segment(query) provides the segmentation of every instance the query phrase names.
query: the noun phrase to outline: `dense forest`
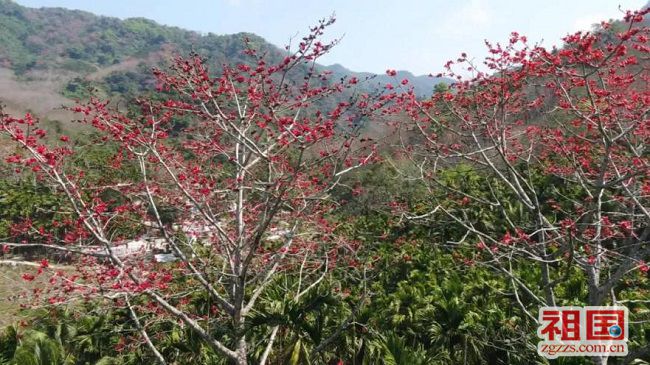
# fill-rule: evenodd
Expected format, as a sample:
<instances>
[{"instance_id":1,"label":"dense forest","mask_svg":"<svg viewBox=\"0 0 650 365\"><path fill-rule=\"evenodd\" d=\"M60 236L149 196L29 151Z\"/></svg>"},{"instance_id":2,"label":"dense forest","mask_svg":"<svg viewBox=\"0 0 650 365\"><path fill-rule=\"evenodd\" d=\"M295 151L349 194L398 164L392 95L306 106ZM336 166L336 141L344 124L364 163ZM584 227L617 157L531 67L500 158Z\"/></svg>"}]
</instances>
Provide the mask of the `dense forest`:
<instances>
[{"instance_id":1,"label":"dense forest","mask_svg":"<svg viewBox=\"0 0 650 365\"><path fill-rule=\"evenodd\" d=\"M449 62L441 75L418 77L389 68L384 75L351 72L340 66L322 66L319 57L336 50L336 43L322 40L334 18L323 19L287 50L275 47L254 34L204 35L139 19L119 20L66 9L31 9L0 0L0 101L0 249L0 364L398 364L650 364L650 155L648 10L628 11L623 18L565 37L563 46L546 50L513 31L507 44L487 44L490 53L481 70L467 54ZM540 307L625 306L629 312L626 353L546 358L539 347ZM18 87L39 88L38 99L22 98Z\"/></svg>"}]
</instances>

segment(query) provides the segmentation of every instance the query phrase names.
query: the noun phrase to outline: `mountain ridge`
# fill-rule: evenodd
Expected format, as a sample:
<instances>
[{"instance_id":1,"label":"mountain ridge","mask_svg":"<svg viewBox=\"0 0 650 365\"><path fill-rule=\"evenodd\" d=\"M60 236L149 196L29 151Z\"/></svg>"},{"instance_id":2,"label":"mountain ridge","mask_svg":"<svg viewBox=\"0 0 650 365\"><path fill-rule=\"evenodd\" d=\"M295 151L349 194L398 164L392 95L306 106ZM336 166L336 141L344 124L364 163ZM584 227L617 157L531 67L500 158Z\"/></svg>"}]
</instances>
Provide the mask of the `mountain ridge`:
<instances>
[{"instance_id":1,"label":"mountain ridge","mask_svg":"<svg viewBox=\"0 0 650 365\"><path fill-rule=\"evenodd\" d=\"M98 89L101 95L109 97L131 95L150 90L152 86L151 67L166 65L174 54L186 54L193 51L207 58L210 64L217 65L244 62L248 60L243 53L245 37L253 47L281 60L287 52L254 33L246 32L223 35L212 33L205 34L175 26L163 25L149 19L141 17L122 19L98 15L85 11L54 7L29 8L8 0L0 0L0 63L0 88L0 101L7 105L10 112L21 112L30 111L45 120L53 121L66 119L66 114L50 108L53 103L58 104L63 96L65 105L88 96L86 92L89 88ZM319 65L319 69L332 71L333 78L354 77L368 80L365 84L372 88L395 81L391 76L367 72L354 72L341 65L328 66ZM423 96L430 95L435 85L441 82L448 83L452 80L413 75L407 71L400 71L395 77L410 80L416 94ZM12 92L17 88L29 85L28 91L19 93Z\"/></svg>"}]
</instances>

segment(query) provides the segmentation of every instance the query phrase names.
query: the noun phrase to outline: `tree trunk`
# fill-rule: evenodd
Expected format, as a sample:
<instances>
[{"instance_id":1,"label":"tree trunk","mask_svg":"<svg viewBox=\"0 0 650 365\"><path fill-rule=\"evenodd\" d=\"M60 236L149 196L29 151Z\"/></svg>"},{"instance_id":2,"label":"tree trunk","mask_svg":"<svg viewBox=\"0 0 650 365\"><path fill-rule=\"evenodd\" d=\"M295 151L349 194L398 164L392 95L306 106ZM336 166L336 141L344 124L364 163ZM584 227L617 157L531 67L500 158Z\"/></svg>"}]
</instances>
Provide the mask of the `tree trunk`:
<instances>
[{"instance_id":1,"label":"tree trunk","mask_svg":"<svg viewBox=\"0 0 650 365\"><path fill-rule=\"evenodd\" d=\"M602 294L600 284L600 273L599 262L597 261L592 268L587 269L588 279L588 293L589 297L587 302L589 306L598 306L602 305L603 300L604 296ZM595 356L591 357L592 361L595 365L607 365L608 361L608 356L602 355L604 356Z\"/></svg>"}]
</instances>

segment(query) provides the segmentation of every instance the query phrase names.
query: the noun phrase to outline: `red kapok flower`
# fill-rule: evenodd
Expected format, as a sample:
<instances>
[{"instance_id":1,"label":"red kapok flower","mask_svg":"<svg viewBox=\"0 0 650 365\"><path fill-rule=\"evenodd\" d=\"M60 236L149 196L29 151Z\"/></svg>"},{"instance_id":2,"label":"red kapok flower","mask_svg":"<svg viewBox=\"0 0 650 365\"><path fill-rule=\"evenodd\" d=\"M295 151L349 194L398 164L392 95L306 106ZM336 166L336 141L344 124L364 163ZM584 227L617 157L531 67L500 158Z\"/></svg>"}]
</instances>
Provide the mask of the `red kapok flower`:
<instances>
[{"instance_id":1,"label":"red kapok flower","mask_svg":"<svg viewBox=\"0 0 650 365\"><path fill-rule=\"evenodd\" d=\"M26 281L32 281L36 278L35 277L34 275L25 273L25 274L22 275L22 279Z\"/></svg>"}]
</instances>

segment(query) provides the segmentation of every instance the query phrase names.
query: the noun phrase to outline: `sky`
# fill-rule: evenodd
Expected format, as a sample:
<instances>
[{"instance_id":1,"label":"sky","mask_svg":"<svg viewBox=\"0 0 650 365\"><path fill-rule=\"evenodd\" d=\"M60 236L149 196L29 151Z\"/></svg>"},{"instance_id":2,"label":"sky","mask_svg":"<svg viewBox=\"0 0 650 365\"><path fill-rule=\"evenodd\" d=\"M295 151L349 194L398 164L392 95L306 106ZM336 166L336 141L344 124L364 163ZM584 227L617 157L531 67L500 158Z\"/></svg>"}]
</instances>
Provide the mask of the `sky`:
<instances>
[{"instance_id":1,"label":"sky","mask_svg":"<svg viewBox=\"0 0 650 365\"><path fill-rule=\"evenodd\" d=\"M621 17L621 9L640 9L648 0L411 0L323 0L319 1L307 0L126 0L16 0L19 4L31 7L61 7L84 10L97 14L122 18L145 17L166 25L171 25L204 33L227 34L242 32L252 32L279 46L285 46L293 36L306 34L309 26L316 24L318 19L335 14L337 21L325 35L325 39L342 38L340 43L320 62L327 65L338 63L354 71L383 72L387 69L407 70L417 74L439 73L444 63L464 52L480 61L486 54L484 40L505 42L512 30L527 36L530 42L542 42L544 46L560 45L563 36L571 32L590 29L592 24L608 19Z\"/></svg>"}]
</instances>

